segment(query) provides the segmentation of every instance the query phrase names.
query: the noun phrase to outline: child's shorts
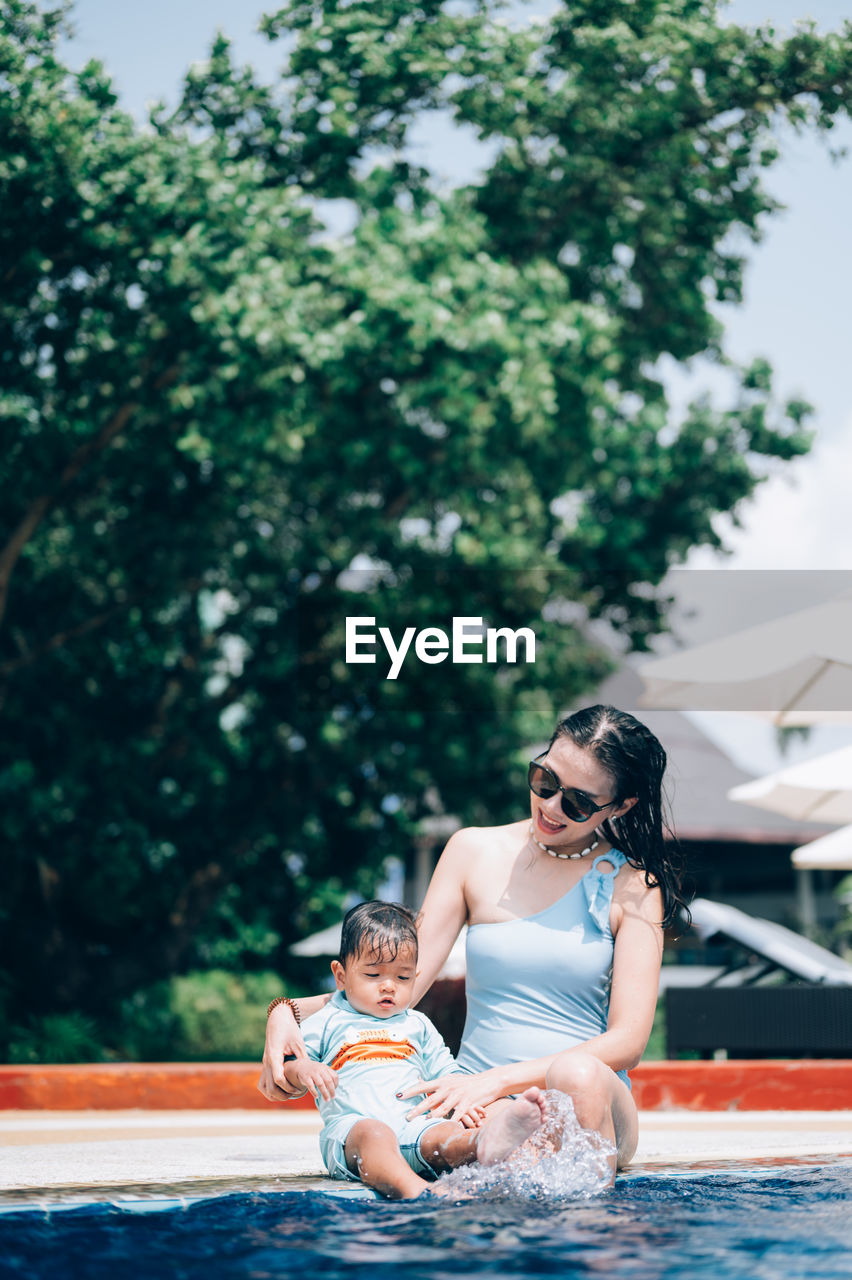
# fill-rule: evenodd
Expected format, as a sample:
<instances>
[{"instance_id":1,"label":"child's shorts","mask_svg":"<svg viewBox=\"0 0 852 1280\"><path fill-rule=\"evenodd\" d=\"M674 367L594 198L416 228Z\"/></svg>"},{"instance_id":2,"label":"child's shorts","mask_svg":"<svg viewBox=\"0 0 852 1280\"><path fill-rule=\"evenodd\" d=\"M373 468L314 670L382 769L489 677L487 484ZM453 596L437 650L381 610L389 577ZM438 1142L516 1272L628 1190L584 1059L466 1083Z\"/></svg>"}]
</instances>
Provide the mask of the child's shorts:
<instances>
[{"instance_id":1,"label":"child's shorts","mask_svg":"<svg viewBox=\"0 0 852 1280\"><path fill-rule=\"evenodd\" d=\"M422 1138L426 1131L438 1124L445 1123L445 1119L420 1115L402 1123L396 1134L402 1156L413 1171L427 1180L434 1180L439 1176L422 1156L420 1146ZM339 1179L358 1182L358 1176L349 1170L345 1157L345 1143L351 1129L361 1119L366 1119L371 1117L353 1115L349 1126L343 1131L339 1125L335 1125L332 1134L327 1136L323 1130L320 1134L320 1146L323 1160L330 1177Z\"/></svg>"}]
</instances>

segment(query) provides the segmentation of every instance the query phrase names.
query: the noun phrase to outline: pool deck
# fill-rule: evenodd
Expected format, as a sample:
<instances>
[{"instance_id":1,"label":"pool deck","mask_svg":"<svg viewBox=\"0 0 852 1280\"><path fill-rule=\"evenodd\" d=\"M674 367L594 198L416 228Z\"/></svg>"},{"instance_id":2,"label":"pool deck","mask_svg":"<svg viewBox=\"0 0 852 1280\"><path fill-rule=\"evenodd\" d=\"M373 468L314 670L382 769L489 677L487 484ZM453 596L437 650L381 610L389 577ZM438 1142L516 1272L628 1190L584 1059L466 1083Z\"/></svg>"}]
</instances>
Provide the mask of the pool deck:
<instances>
[{"instance_id":1,"label":"pool deck","mask_svg":"<svg viewBox=\"0 0 852 1280\"><path fill-rule=\"evenodd\" d=\"M194 1196L235 1189L296 1190L326 1185L319 1153L317 1115L308 1111L197 1110L53 1111L7 1110L0 1113L0 1207L29 1204L153 1197L164 1193ZM738 1111L734 1112L670 1110L641 1113L640 1144L632 1169L652 1171L669 1166L715 1166L744 1161L827 1161L852 1154L852 1111Z\"/></svg>"},{"instance_id":2,"label":"pool deck","mask_svg":"<svg viewBox=\"0 0 852 1280\"><path fill-rule=\"evenodd\" d=\"M62 1205L94 1200L146 1201L214 1194L236 1189L291 1190L332 1186L323 1172L318 1143L319 1119L310 1097L285 1105L270 1104L258 1093L256 1064L115 1064L0 1066L0 1210L23 1204ZM660 1172L766 1161L822 1162L852 1155L852 1060L642 1062L630 1075L640 1116L640 1144L631 1170Z\"/></svg>"}]
</instances>

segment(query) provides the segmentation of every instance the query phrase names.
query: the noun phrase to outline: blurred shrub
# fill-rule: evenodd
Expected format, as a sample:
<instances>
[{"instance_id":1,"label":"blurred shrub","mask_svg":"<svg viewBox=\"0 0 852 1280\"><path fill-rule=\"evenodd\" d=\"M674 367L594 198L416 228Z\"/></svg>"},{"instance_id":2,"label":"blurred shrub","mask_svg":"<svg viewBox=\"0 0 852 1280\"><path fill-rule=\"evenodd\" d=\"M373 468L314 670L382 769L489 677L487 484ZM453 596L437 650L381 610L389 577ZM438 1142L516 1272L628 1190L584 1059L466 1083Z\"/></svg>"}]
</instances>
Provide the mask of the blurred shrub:
<instances>
[{"instance_id":1,"label":"blurred shrub","mask_svg":"<svg viewBox=\"0 0 852 1280\"><path fill-rule=\"evenodd\" d=\"M215 969L194 972L162 981L140 990L122 1004L117 1048L121 1059L140 1061L260 1060L264 1041L267 1003L276 995L286 994L279 976L272 972L241 974Z\"/></svg>"},{"instance_id":2,"label":"blurred shrub","mask_svg":"<svg viewBox=\"0 0 852 1280\"><path fill-rule=\"evenodd\" d=\"M103 1061L113 1055L103 1047L100 1029L94 1020L79 1012L72 1012L32 1017L26 1023L10 1027L8 1033L7 1060L14 1064L94 1062Z\"/></svg>"},{"instance_id":3,"label":"blurred shrub","mask_svg":"<svg viewBox=\"0 0 852 1280\"><path fill-rule=\"evenodd\" d=\"M666 1036L665 994L661 994L658 1000L655 1012L654 1020L647 1046L643 1055L643 1061L658 1060L663 1060L667 1058Z\"/></svg>"},{"instance_id":4,"label":"blurred shrub","mask_svg":"<svg viewBox=\"0 0 852 1280\"><path fill-rule=\"evenodd\" d=\"M79 1012L33 1016L23 1023L3 1028L6 1061L15 1064L38 1063L81 1063L114 1060L137 1061L219 1061L238 1060L259 1062L263 1048L267 1005L274 996L287 993L279 976L271 971L244 975L218 969L192 972L144 987L122 1003L115 1019L98 1021Z\"/></svg>"}]
</instances>

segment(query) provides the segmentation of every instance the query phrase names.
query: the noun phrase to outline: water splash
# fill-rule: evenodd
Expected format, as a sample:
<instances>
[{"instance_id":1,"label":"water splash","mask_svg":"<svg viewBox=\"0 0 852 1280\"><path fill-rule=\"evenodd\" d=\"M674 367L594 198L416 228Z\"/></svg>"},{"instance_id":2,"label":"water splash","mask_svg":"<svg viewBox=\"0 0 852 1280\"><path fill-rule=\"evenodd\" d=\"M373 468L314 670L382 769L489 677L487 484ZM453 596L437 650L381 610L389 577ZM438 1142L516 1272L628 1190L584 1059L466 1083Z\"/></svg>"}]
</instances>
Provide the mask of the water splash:
<instances>
[{"instance_id":1,"label":"water splash","mask_svg":"<svg viewBox=\"0 0 852 1280\"><path fill-rule=\"evenodd\" d=\"M504 1161L491 1166L467 1165L441 1177L441 1190L452 1198L465 1199L471 1197L495 1199L588 1199L610 1188L612 1176L609 1160L615 1155L615 1148L599 1134L582 1128L577 1120L572 1099L555 1089L544 1092L546 1116L544 1124Z\"/></svg>"}]
</instances>

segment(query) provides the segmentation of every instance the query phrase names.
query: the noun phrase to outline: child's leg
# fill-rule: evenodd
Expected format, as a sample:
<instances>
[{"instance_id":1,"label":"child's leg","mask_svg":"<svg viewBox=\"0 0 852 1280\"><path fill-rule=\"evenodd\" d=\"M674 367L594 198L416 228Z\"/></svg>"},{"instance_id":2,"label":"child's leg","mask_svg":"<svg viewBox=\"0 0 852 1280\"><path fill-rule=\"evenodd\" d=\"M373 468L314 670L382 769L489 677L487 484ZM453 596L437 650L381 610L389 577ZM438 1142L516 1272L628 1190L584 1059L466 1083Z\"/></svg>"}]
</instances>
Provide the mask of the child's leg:
<instances>
[{"instance_id":1,"label":"child's leg","mask_svg":"<svg viewBox=\"0 0 852 1280\"><path fill-rule=\"evenodd\" d=\"M540 1127L544 1119L544 1099L541 1089L532 1087L506 1105L502 1106L478 1128L466 1129L458 1122L450 1121L430 1127L420 1139L420 1150L423 1157L436 1171L441 1172L477 1161L483 1165L494 1164L504 1159Z\"/></svg>"},{"instance_id":2,"label":"child's leg","mask_svg":"<svg viewBox=\"0 0 852 1280\"><path fill-rule=\"evenodd\" d=\"M350 1131L345 1142L345 1156L348 1167L364 1184L377 1190L380 1194L393 1199L415 1198L430 1188L429 1183L412 1170L401 1155L397 1139L392 1129L381 1121L370 1119L364 1119L357 1122Z\"/></svg>"},{"instance_id":3,"label":"child's leg","mask_svg":"<svg viewBox=\"0 0 852 1280\"><path fill-rule=\"evenodd\" d=\"M459 1121L449 1120L434 1125L424 1132L420 1140L420 1155L438 1173L442 1173L461 1166L475 1162L477 1158L476 1150L478 1130L465 1128Z\"/></svg>"}]
</instances>

